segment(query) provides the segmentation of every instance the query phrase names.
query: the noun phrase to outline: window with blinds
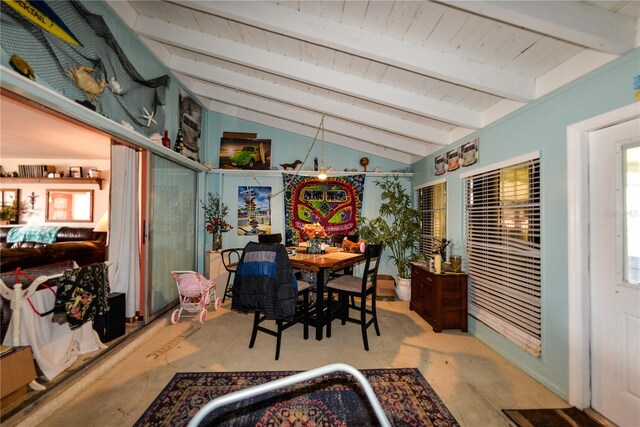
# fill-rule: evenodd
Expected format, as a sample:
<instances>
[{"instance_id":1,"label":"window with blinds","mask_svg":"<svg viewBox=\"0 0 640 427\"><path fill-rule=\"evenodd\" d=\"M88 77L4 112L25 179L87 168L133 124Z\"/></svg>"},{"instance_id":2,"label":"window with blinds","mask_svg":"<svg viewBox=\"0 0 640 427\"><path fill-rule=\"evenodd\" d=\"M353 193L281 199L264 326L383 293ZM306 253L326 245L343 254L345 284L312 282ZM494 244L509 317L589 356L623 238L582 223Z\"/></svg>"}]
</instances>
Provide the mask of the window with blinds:
<instances>
[{"instance_id":1,"label":"window with blinds","mask_svg":"<svg viewBox=\"0 0 640 427\"><path fill-rule=\"evenodd\" d=\"M466 268L469 281L469 314L481 321L535 356L539 356L541 351L541 313L540 306L541 284L540 231L540 169L539 157L522 163L468 176L464 179L465 195Z\"/></svg>"},{"instance_id":2,"label":"window with blinds","mask_svg":"<svg viewBox=\"0 0 640 427\"><path fill-rule=\"evenodd\" d=\"M420 252L428 257L432 257L433 248L439 245L440 241L446 237L446 181L426 186L418 189L418 209L421 219Z\"/></svg>"}]
</instances>

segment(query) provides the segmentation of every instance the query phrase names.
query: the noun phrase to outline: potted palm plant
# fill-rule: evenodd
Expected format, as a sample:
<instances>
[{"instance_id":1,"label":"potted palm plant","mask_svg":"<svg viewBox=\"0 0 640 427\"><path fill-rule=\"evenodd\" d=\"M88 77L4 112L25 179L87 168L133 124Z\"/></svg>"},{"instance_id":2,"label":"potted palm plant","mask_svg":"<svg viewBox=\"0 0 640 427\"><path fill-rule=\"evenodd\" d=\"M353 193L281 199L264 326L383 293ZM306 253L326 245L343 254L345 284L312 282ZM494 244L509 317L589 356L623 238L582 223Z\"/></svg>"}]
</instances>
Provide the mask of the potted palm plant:
<instances>
[{"instance_id":1,"label":"potted palm plant","mask_svg":"<svg viewBox=\"0 0 640 427\"><path fill-rule=\"evenodd\" d=\"M420 216L417 210L412 207L411 199L401 184L399 176L389 177L374 182L382 191L381 197L382 201L379 212L380 216L373 219L361 218L360 237L368 242L381 243L390 250L389 258L394 262L398 272L399 286L403 284L408 287L410 286L410 263L418 258L417 252L420 235Z\"/></svg>"}]
</instances>

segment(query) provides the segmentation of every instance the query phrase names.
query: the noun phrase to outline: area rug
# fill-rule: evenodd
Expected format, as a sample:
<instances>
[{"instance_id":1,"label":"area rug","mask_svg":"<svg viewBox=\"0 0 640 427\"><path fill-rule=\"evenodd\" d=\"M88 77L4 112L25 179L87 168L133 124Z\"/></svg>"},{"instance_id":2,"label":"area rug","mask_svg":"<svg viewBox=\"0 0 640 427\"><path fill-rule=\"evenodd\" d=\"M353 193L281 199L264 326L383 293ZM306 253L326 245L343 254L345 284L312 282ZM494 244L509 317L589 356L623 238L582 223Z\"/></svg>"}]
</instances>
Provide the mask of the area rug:
<instances>
[{"instance_id":1,"label":"area rug","mask_svg":"<svg viewBox=\"0 0 640 427\"><path fill-rule=\"evenodd\" d=\"M518 427L574 427L578 426L583 427L599 427L604 425L591 417L583 411L574 407L567 408L547 409L524 409L502 410Z\"/></svg>"},{"instance_id":2,"label":"area rug","mask_svg":"<svg viewBox=\"0 0 640 427\"><path fill-rule=\"evenodd\" d=\"M278 390L224 407L207 419L207 426L368 426L377 425L376 417L358 382L347 373L332 373L300 384ZM184 426L206 403L219 396L298 373L298 371L273 371L269 372L223 372L177 373L134 426ZM361 371L368 380L393 426L460 426L435 392L416 368L399 369L366 369Z\"/></svg>"}]
</instances>

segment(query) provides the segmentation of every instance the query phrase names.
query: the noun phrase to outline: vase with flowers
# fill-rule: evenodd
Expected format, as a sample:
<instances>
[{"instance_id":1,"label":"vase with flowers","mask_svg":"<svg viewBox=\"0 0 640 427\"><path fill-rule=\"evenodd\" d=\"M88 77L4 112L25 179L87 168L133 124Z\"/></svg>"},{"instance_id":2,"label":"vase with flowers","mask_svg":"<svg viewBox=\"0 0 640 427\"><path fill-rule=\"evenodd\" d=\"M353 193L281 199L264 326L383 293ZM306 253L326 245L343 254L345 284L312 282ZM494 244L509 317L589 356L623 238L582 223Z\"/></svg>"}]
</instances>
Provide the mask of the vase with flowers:
<instances>
[{"instance_id":1,"label":"vase with flowers","mask_svg":"<svg viewBox=\"0 0 640 427\"><path fill-rule=\"evenodd\" d=\"M308 240L309 244L307 248L308 253L316 254L321 253L323 249L322 244L328 236L323 226L319 223L311 223L303 226L300 232L300 240Z\"/></svg>"},{"instance_id":2,"label":"vase with flowers","mask_svg":"<svg viewBox=\"0 0 640 427\"><path fill-rule=\"evenodd\" d=\"M225 220L229 210L227 206L223 203L219 194L208 193L207 198L205 202L201 202L204 210L205 224L205 230L213 236L212 247L212 251L219 251L222 247L221 233L226 232L234 228L232 225Z\"/></svg>"}]
</instances>

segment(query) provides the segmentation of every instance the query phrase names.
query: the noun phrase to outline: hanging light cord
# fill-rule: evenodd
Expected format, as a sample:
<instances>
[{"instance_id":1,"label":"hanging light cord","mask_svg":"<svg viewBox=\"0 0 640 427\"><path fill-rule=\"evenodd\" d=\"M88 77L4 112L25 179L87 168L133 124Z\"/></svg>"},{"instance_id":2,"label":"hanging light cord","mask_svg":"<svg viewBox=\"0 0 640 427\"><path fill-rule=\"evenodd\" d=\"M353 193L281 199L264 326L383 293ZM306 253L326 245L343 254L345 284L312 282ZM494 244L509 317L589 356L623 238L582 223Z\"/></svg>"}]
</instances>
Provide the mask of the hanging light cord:
<instances>
[{"instance_id":1,"label":"hanging light cord","mask_svg":"<svg viewBox=\"0 0 640 427\"><path fill-rule=\"evenodd\" d=\"M267 197L272 198L286 191L293 181L293 180L299 173L306 162L316 142L321 131L322 131L322 137L323 141L322 148L322 163L324 167L324 123L325 115L323 115L321 119L320 123L313 140L298 170L294 170L293 176L289 179L288 184L284 185L282 189L275 193L271 194ZM262 186L259 180L255 175L253 178L258 184L258 185Z\"/></svg>"}]
</instances>

